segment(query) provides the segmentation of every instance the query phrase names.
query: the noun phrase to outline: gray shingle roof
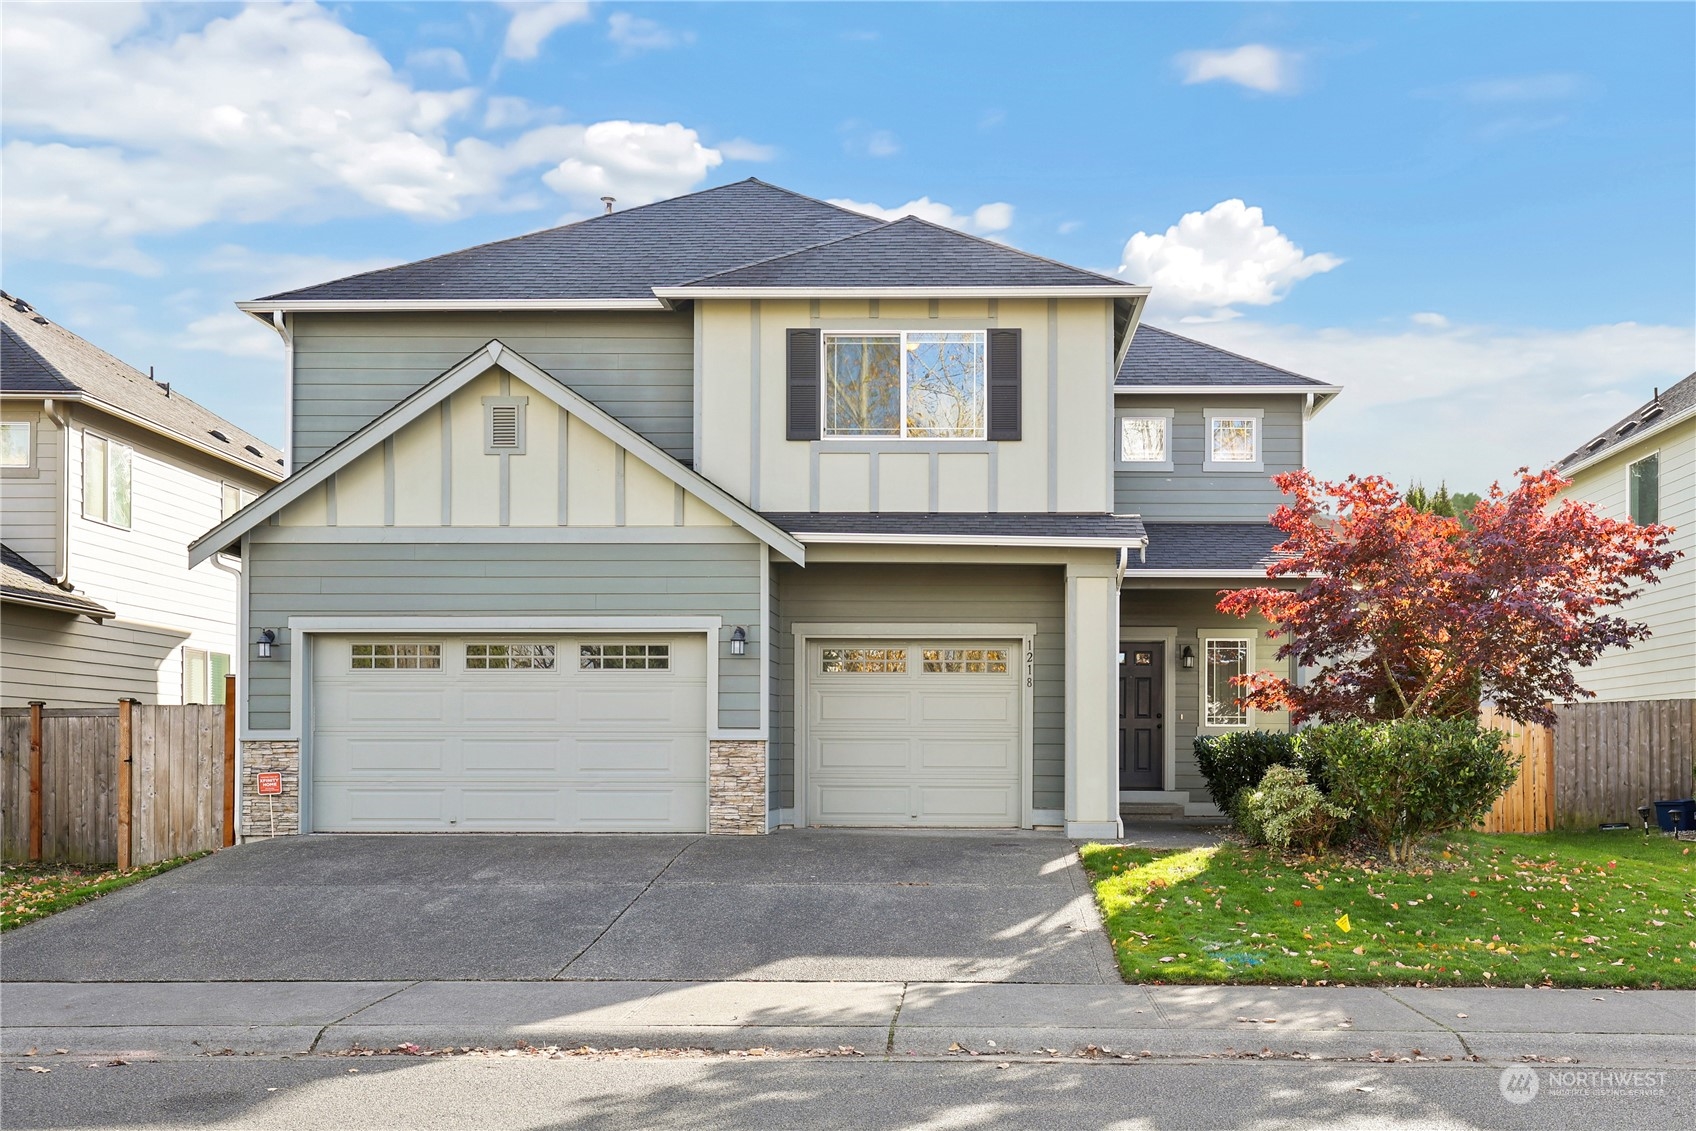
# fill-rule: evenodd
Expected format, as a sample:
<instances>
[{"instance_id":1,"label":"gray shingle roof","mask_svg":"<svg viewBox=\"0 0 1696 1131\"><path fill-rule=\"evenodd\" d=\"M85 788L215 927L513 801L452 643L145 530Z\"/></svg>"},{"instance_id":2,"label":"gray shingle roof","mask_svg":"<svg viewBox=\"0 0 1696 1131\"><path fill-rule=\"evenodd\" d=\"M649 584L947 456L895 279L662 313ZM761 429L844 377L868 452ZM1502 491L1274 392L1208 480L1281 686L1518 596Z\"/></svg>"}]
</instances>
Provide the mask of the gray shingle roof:
<instances>
[{"instance_id":1,"label":"gray shingle roof","mask_svg":"<svg viewBox=\"0 0 1696 1131\"><path fill-rule=\"evenodd\" d=\"M69 394L75 391L168 431L240 463L280 479L282 471L280 451L176 391L166 392L166 387L68 330L46 319L22 300L0 291L0 390L9 393Z\"/></svg>"},{"instance_id":2,"label":"gray shingle roof","mask_svg":"<svg viewBox=\"0 0 1696 1131\"><path fill-rule=\"evenodd\" d=\"M1696 373L1692 373L1599 433L1586 444L1567 455L1556 464L1556 469L1563 469L1595 457L1617 446L1628 443L1646 429L1696 407Z\"/></svg>"},{"instance_id":3,"label":"gray shingle roof","mask_svg":"<svg viewBox=\"0 0 1696 1131\"><path fill-rule=\"evenodd\" d=\"M1139 327L1116 377L1116 388L1125 389L1140 386L1279 386L1312 386L1317 389L1329 389L1335 386L1152 326L1144 324Z\"/></svg>"},{"instance_id":4,"label":"gray shingle roof","mask_svg":"<svg viewBox=\"0 0 1696 1131\"><path fill-rule=\"evenodd\" d=\"M59 588L47 573L7 546L0 544L0 599L11 599L35 606L51 606L68 612L87 615L96 619L106 619L115 615L112 611L84 596Z\"/></svg>"},{"instance_id":5,"label":"gray shingle roof","mask_svg":"<svg viewBox=\"0 0 1696 1131\"><path fill-rule=\"evenodd\" d=\"M1104 286L1131 287L1121 280L1073 267L909 216L822 244L692 280L688 288L790 287L829 287Z\"/></svg>"},{"instance_id":6,"label":"gray shingle roof","mask_svg":"<svg viewBox=\"0 0 1696 1131\"><path fill-rule=\"evenodd\" d=\"M1133 559L1127 573L1156 570L1238 570L1259 573L1280 557L1272 549L1286 537L1277 527L1264 523L1168 523L1150 522L1146 524L1148 545L1141 561Z\"/></svg>"},{"instance_id":7,"label":"gray shingle roof","mask_svg":"<svg viewBox=\"0 0 1696 1131\"><path fill-rule=\"evenodd\" d=\"M1125 546L1140 541L1144 535L1143 523L1135 516L1063 513L928 513L772 512L762 517L802 539L809 534L877 535L955 537L989 537L1111 540Z\"/></svg>"},{"instance_id":8,"label":"gray shingle roof","mask_svg":"<svg viewBox=\"0 0 1696 1131\"><path fill-rule=\"evenodd\" d=\"M743 181L538 232L270 296L282 300L517 299L653 299L652 290L880 226L884 222L750 178Z\"/></svg>"}]
</instances>

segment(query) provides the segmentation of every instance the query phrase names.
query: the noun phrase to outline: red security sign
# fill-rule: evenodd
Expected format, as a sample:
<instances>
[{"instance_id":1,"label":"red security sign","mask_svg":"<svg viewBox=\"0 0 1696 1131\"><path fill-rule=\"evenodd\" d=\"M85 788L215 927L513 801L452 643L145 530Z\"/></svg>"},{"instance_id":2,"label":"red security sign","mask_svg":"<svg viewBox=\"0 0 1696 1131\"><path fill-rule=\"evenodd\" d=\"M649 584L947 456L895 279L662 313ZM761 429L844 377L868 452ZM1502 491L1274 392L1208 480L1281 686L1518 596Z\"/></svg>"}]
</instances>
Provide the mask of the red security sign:
<instances>
[{"instance_id":1,"label":"red security sign","mask_svg":"<svg viewBox=\"0 0 1696 1131\"><path fill-rule=\"evenodd\" d=\"M282 791L282 776L280 772L262 772L257 775L257 791L259 795L280 795Z\"/></svg>"}]
</instances>

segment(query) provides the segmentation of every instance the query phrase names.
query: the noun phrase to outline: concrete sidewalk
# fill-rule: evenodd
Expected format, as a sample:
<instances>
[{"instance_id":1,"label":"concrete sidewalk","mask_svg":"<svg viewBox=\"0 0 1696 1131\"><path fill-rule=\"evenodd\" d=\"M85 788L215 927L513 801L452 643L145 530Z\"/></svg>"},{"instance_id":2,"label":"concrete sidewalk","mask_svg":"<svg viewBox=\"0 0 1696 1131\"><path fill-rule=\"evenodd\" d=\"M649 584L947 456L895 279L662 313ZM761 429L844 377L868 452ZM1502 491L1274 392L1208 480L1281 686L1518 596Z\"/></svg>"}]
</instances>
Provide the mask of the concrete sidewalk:
<instances>
[{"instance_id":1,"label":"concrete sidewalk","mask_svg":"<svg viewBox=\"0 0 1696 1131\"><path fill-rule=\"evenodd\" d=\"M936 1056L964 1050L997 1057L1067 1055L1087 1046L1172 1057L1299 1053L1316 1058L1421 1057L1509 1062L1532 1056L1590 1065L1696 1067L1696 991L1141 986L918 982L396 981L390 982L10 983L4 986L0 1054L108 1054L128 1057L324 1053L353 1048L496 1046L827 1049L849 1046L868 1056Z\"/></svg>"}]
</instances>

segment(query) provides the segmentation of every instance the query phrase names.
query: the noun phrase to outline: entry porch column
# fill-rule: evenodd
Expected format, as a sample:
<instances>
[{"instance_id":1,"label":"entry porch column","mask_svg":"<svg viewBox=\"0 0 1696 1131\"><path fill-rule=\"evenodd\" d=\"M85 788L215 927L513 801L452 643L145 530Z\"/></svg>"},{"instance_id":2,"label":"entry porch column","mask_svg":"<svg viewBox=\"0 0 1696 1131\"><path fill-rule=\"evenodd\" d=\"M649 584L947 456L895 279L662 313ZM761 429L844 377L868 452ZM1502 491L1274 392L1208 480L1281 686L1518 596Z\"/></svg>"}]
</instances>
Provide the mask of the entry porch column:
<instances>
[{"instance_id":1,"label":"entry porch column","mask_svg":"<svg viewBox=\"0 0 1696 1131\"><path fill-rule=\"evenodd\" d=\"M1074 839L1116 839L1123 835L1119 806L1117 739L1118 706L1119 598L1116 563L1109 553L1083 561L1068 562L1066 573L1066 630L1065 833Z\"/></svg>"}]
</instances>

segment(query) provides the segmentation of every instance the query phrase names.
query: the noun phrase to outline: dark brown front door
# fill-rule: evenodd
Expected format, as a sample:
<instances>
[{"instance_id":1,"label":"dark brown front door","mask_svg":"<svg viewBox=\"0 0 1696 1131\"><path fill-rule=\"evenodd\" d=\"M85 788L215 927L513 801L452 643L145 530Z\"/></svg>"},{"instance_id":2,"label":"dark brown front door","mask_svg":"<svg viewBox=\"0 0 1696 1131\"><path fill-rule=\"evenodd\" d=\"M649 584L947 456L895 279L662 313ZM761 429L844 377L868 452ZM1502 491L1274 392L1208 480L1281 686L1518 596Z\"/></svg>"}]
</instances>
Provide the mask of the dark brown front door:
<instances>
[{"instance_id":1,"label":"dark brown front door","mask_svg":"<svg viewBox=\"0 0 1696 1131\"><path fill-rule=\"evenodd\" d=\"M1163 790L1164 734L1163 730L1164 642L1122 642L1123 661L1120 666L1120 788L1126 790Z\"/></svg>"}]
</instances>

